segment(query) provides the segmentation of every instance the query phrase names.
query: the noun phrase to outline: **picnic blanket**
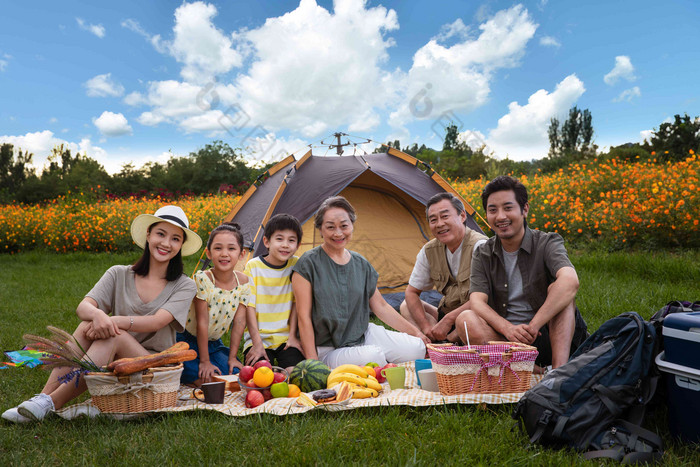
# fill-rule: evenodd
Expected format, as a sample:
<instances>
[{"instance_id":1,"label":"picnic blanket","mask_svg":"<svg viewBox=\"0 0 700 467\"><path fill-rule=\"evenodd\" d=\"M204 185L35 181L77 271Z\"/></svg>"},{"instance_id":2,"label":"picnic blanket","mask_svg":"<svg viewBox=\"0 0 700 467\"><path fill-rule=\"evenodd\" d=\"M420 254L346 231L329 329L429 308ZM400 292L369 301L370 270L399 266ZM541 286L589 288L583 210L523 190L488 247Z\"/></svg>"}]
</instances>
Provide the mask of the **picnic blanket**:
<instances>
[{"instance_id":1,"label":"picnic blanket","mask_svg":"<svg viewBox=\"0 0 700 467\"><path fill-rule=\"evenodd\" d=\"M300 405L295 398L278 398L272 399L253 409L246 408L244 402L245 393L241 391L227 394L223 404L207 404L192 398L193 389L185 386L180 387L176 406L145 413L170 412L182 412L194 410L210 410L233 416L244 416L261 413L273 414L278 416L303 413L313 410L326 410L330 411L351 410L363 407L390 406L432 406L448 404L500 404L517 402L524 393L485 394L464 394L448 396L435 392L426 391L419 388L413 361L399 365L406 368L406 389L390 390L388 383L383 383L384 389L378 397L366 399L349 399L346 404L323 405L312 407ZM69 420L81 415L95 416L99 414L99 410L89 401L64 408L56 414ZM542 380L542 375L531 375L531 386ZM118 416L116 418L129 418L134 415Z\"/></svg>"}]
</instances>

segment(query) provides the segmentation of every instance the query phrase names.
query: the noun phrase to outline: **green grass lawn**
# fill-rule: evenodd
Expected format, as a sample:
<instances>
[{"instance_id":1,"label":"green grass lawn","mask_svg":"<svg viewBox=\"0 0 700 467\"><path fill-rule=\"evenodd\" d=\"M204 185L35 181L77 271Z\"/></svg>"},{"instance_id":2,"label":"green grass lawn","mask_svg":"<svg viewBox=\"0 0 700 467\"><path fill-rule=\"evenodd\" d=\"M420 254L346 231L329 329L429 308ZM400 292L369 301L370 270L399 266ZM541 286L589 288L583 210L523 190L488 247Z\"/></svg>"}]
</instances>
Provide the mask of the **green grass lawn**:
<instances>
[{"instance_id":1,"label":"green grass lawn","mask_svg":"<svg viewBox=\"0 0 700 467\"><path fill-rule=\"evenodd\" d=\"M527 437L513 428L512 405L492 406L450 405L438 407L385 407L330 413L317 411L282 417L267 415L232 417L206 411L158 415L124 423L104 418L67 421L54 417L41 423L19 426L0 422L0 465L188 464L297 465L319 464L440 465L475 463L481 465L587 465L577 453L528 446ZM23 333L46 334L45 327L48 323L71 331L79 323L74 311L80 300L110 265L132 263L137 255L75 253L59 255L36 253L0 256L0 349L15 350L23 347ZM574 252L571 256L582 282L577 302L592 331L608 318L632 309L646 318L671 299L700 300L700 251L669 253L628 252L611 254ZM0 369L0 411L14 406L40 390L48 374L40 369ZM669 437L663 410L649 416L648 426L663 435L667 444L665 462L674 465L697 465L700 449L678 443ZM191 272L195 263L190 258L185 271Z\"/></svg>"}]
</instances>

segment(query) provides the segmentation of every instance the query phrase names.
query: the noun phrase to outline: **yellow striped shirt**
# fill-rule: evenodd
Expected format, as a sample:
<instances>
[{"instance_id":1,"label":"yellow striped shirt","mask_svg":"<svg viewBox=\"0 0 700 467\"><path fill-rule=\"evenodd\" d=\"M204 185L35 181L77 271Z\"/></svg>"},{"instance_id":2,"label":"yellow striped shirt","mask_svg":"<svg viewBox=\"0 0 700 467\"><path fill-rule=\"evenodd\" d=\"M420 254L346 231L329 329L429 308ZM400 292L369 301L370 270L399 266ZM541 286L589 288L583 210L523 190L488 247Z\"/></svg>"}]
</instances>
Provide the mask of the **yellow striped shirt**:
<instances>
[{"instance_id":1,"label":"yellow striped shirt","mask_svg":"<svg viewBox=\"0 0 700 467\"><path fill-rule=\"evenodd\" d=\"M279 267L271 265L261 257L252 258L246 265L244 271L254 284L256 315L259 332L265 348L275 348L288 341L289 332L289 319L294 298L291 282L292 267L296 264L298 258L294 256L288 260L286 265ZM252 341L248 332L246 330L244 348L246 349L252 346Z\"/></svg>"}]
</instances>

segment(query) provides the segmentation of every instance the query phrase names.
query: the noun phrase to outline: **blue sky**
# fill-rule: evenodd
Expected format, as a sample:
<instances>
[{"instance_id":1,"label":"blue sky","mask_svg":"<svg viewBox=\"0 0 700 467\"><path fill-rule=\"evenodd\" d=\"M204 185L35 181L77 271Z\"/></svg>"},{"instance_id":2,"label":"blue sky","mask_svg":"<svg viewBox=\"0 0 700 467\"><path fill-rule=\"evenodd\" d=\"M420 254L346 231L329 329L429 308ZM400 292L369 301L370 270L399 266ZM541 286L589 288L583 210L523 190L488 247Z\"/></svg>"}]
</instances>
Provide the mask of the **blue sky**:
<instances>
[{"instance_id":1,"label":"blue sky","mask_svg":"<svg viewBox=\"0 0 700 467\"><path fill-rule=\"evenodd\" d=\"M674 114L700 115L699 54L695 38L700 7L693 1L537 1L517 3L501 1L269 1L205 2L1 2L3 26L0 30L0 140L34 153L34 166L41 167L55 145L62 144L97 160L112 174L129 161L136 166L190 153L217 138L242 149L248 159L268 162L326 139L336 131L380 141L400 139L403 146L414 143L440 148L445 124L455 121L467 142L485 145L497 157L528 159L546 156L548 145L546 132L551 116L563 119L573 105L592 111L595 141L601 148L641 140Z\"/></svg>"}]
</instances>

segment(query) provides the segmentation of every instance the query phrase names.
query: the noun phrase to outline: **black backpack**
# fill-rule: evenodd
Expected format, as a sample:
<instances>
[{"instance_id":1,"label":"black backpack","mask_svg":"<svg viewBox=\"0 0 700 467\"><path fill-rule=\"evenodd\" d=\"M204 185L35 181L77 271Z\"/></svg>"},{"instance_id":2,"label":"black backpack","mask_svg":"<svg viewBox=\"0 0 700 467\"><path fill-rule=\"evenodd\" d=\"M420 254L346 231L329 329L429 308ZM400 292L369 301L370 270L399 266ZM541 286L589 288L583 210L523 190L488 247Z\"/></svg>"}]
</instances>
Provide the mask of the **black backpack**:
<instances>
[{"instance_id":1,"label":"black backpack","mask_svg":"<svg viewBox=\"0 0 700 467\"><path fill-rule=\"evenodd\" d=\"M650 321L655 327L659 341L659 352L664 349L662 331L664 320L669 314L683 312L696 312L700 311L700 301L691 302L689 301L671 301L653 315Z\"/></svg>"},{"instance_id":2,"label":"black backpack","mask_svg":"<svg viewBox=\"0 0 700 467\"><path fill-rule=\"evenodd\" d=\"M545 375L542 381L525 393L515 408L512 418L519 419L530 437L530 441L559 447L568 446L585 452L591 449L602 450L600 456L621 458L629 454L628 460L638 460L639 453L648 460L659 459L662 453L661 439L656 435L640 428L645 406L653 395L658 377L651 371L657 348L657 338L654 326L646 322L636 312L627 312L607 321L576 350L567 363Z\"/></svg>"}]
</instances>

